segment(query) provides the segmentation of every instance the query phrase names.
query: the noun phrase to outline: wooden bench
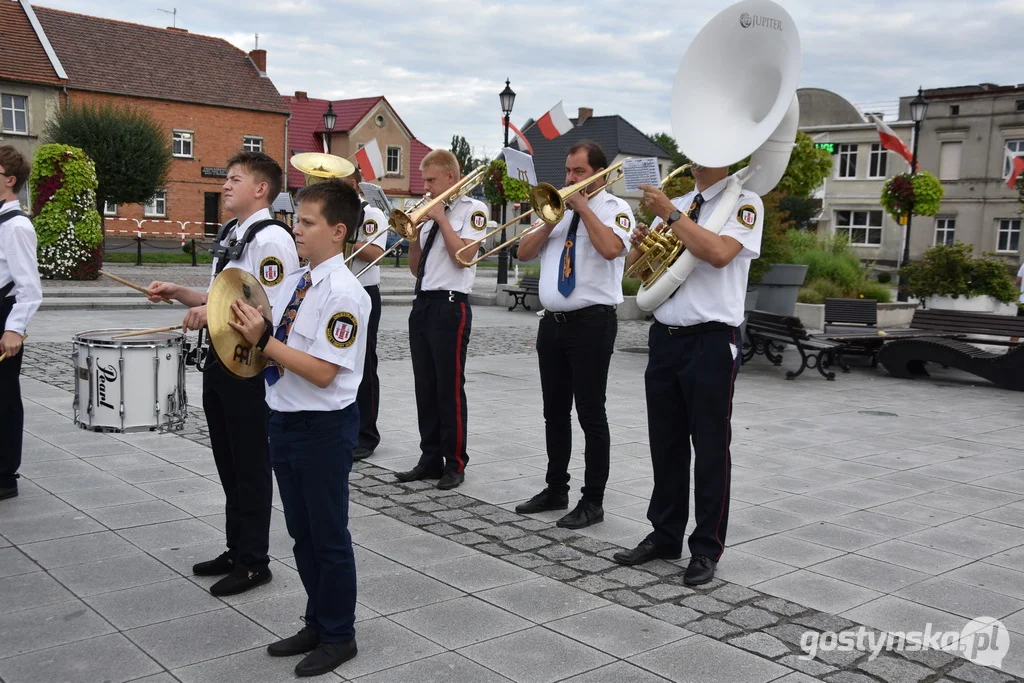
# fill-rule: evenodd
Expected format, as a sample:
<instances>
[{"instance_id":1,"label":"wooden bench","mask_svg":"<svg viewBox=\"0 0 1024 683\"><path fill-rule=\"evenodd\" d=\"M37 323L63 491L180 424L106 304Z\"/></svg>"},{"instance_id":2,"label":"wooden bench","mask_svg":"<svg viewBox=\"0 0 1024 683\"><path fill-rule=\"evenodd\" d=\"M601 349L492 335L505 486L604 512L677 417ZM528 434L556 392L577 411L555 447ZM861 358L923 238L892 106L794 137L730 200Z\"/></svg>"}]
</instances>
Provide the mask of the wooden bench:
<instances>
[{"instance_id":1,"label":"wooden bench","mask_svg":"<svg viewBox=\"0 0 1024 683\"><path fill-rule=\"evenodd\" d=\"M746 323L746 334L749 344L743 353L743 361L747 362L757 354L762 354L776 366L780 365L783 359L780 353L784 345L793 345L801 355L801 364L797 371L786 371L786 378L791 380L797 377L807 368L817 369L820 374L828 380L834 380L836 374L828 369L839 358L844 345L843 343L817 338L809 334L799 318L755 310L749 312Z\"/></svg>"},{"instance_id":2,"label":"wooden bench","mask_svg":"<svg viewBox=\"0 0 1024 683\"><path fill-rule=\"evenodd\" d=\"M975 312L958 311L939 309L919 309L914 312L910 327L921 330L929 330L966 335L997 337L997 339L977 340L981 343L997 345L1014 345L1018 342L1009 341L1013 337L1024 338L1024 317Z\"/></svg>"},{"instance_id":3,"label":"wooden bench","mask_svg":"<svg viewBox=\"0 0 1024 683\"><path fill-rule=\"evenodd\" d=\"M873 299L835 298L826 298L824 306L824 323L827 332L830 325L845 327L849 326L875 328L877 324L877 301Z\"/></svg>"},{"instance_id":4,"label":"wooden bench","mask_svg":"<svg viewBox=\"0 0 1024 683\"><path fill-rule=\"evenodd\" d=\"M530 306L526 302L526 297L530 295L539 295L539 276L524 276L519 283L519 288L506 290L508 294L512 295L515 299L514 304L507 309L510 311L515 310L519 305L523 306L525 310L530 310Z\"/></svg>"},{"instance_id":5,"label":"wooden bench","mask_svg":"<svg viewBox=\"0 0 1024 683\"><path fill-rule=\"evenodd\" d=\"M924 365L929 362L961 370L989 380L998 386L1017 391L1024 391L1024 345L1019 345L1005 353L995 353L983 350L963 340L924 337L895 340L884 345L879 353L879 361L893 377L908 378L929 375Z\"/></svg>"}]
</instances>

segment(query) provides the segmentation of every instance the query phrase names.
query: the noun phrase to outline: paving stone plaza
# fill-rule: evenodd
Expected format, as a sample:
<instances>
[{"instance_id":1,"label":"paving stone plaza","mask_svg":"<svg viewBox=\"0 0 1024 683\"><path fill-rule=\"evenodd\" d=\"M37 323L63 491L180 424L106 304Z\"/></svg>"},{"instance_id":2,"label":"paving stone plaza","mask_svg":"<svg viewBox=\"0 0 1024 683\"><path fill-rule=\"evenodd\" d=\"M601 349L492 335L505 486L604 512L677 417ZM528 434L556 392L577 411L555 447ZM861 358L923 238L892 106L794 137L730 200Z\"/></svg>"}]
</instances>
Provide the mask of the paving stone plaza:
<instances>
[{"instance_id":1,"label":"paving stone plaza","mask_svg":"<svg viewBox=\"0 0 1024 683\"><path fill-rule=\"evenodd\" d=\"M358 570L357 657L319 680L473 683L512 681L755 683L991 682L1024 680L1024 402L1021 395L942 370L926 381L897 380L861 362L831 383L810 372L790 382L761 356L741 368L734 395L732 508L726 550L713 583L692 590L681 583L688 557L627 568L611 563L612 553L641 541L650 528L645 516L652 483L643 381L647 322L621 321L607 389L613 458L603 523L575 532L554 527L561 512L522 517L513 507L543 489L546 462L533 313L475 306L467 375L470 461L462 487L441 492L427 482L397 483L391 473L414 465L418 440L406 328L407 306L385 306L380 331L382 445L352 473L351 524ZM116 310L42 310L32 323L22 376L27 430L19 498L0 502L0 678L4 681L280 682L294 679L295 658L268 658L264 646L299 629L305 599L277 498L271 532L272 582L241 595L220 599L209 595L211 580L190 575L192 563L214 557L223 549L223 495L208 444L198 372L188 369L188 419L184 431L172 434L99 434L79 429L72 420L71 336L84 330L125 326L143 328L180 323L183 309L166 306ZM820 634L847 631L959 631L979 616L999 619L1011 636L998 668L939 651L829 650ZM570 507L577 501L582 477L582 432L575 426ZM822 645L812 660L800 647L816 637Z\"/></svg>"}]
</instances>

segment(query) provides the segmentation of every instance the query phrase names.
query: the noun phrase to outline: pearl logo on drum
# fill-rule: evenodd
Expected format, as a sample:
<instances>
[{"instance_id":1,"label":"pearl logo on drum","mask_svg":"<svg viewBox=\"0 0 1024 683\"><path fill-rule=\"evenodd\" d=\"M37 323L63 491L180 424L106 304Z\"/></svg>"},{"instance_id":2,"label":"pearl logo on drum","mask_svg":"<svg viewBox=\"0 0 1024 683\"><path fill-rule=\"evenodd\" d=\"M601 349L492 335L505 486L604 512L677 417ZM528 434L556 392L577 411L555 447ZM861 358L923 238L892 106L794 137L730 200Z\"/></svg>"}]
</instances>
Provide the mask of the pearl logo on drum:
<instances>
[{"instance_id":1,"label":"pearl logo on drum","mask_svg":"<svg viewBox=\"0 0 1024 683\"><path fill-rule=\"evenodd\" d=\"M104 367L97 366L97 387L98 401L99 405L112 409L115 407L107 400L107 384L116 382L118 375L116 368L112 365Z\"/></svg>"}]
</instances>

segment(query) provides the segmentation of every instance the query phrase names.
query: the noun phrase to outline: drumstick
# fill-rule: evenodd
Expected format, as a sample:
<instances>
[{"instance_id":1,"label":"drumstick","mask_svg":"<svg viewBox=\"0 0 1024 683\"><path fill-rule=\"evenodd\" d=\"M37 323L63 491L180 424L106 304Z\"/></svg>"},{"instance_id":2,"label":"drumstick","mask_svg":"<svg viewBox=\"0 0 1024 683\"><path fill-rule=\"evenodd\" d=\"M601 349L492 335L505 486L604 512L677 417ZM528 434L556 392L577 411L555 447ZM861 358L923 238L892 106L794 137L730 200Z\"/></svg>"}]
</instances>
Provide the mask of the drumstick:
<instances>
[{"instance_id":1,"label":"drumstick","mask_svg":"<svg viewBox=\"0 0 1024 683\"><path fill-rule=\"evenodd\" d=\"M6 351L5 353L0 354L0 362L1 362L6 359L7 355ZM28 336L27 332L26 334L22 336L22 341L24 341Z\"/></svg>"},{"instance_id":2,"label":"drumstick","mask_svg":"<svg viewBox=\"0 0 1024 683\"><path fill-rule=\"evenodd\" d=\"M150 292L146 289L102 270L97 271L102 275L142 293L143 293L149 296ZM163 301L169 304L175 304L172 300L166 297L161 297Z\"/></svg>"},{"instance_id":3,"label":"drumstick","mask_svg":"<svg viewBox=\"0 0 1024 683\"><path fill-rule=\"evenodd\" d=\"M170 326L150 329L112 336L111 339L117 339L136 336L139 336L147 334L164 332L182 329L184 325L177 325L173 326Z\"/></svg>"}]
</instances>

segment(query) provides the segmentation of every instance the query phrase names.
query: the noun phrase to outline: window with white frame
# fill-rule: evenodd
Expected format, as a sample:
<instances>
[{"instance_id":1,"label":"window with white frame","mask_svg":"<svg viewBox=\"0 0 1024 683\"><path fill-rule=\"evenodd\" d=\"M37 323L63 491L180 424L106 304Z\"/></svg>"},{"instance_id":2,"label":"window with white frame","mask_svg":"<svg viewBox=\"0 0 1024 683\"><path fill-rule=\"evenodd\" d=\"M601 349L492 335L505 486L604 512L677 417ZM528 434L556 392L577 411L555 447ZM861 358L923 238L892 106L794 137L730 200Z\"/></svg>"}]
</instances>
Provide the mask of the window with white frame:
<instances>
[{"instance_id":1,"label":"window with white frame","mask_svg":"<svg viewBox=\"0 0 1024 683\"><path fill-rule=\"evenodd\" d=\"M263 138L258 136L243 136L243 150L249 152L263 152Z\"/></svg>"},{"instance_id":2,"label":"window with white frame","mask_svg":"<svg viewBox=\"0 0 1024 683\"><path fill-rule=\"evenodd\" d=\"M27 97L14 95L3 94L1 99L2 101L2 124L3 132L8 133L28 133L27 119Z\"/></svg>"},{"instance_id":3,"label":"window with white frame","mask_svg":"<svg viewBox=\"0 0 1024 683\"><path fill-rule=\"evenodd\" d=\"M147 217L166 217L166 190L159 190L154 195L144 206L144 215Z\"/></svg>"},{"instance_id":4,"label":"window with white frame","mask_svg":"<svg viewBox=\"0 0 1024 683\"><path fill-rule=\"evenodd\" d=\"M939 176L940 180L956 180L960 178L962 146L962 142L957 141L955 142L942 142L940 148Z\"/></svg>"},{"instance_id":5,"label":"window with white frame","mask_svg":"<svg viewBox=\"0 0 1024 683\"><path fill-rule=\"evenodd\" d=\"M882 210L841 210L835 212L835 232L846 234L852 246L880 246L882 242Z\"/></svg>"},{"instance_id":6,"label":"window with white frame","mask_svg":"<svg viewBox=\"0 0 1024 683\"><path fill-rule=\"evenodd\" d=\"M189 158L193 157L193 144L194 140L192 131L185 131L175 130L172 134L172 156Z\"/></svg>"},{"instance_id":7,"label":"window with white frame","mask_svg":"<svg viewBox=\"0 0 1024 683\"><path fill-rule=\"evenodd\" d=\"M386 173L396 175L401 173L401 147L397 146L387 146Z\"/></svg>"},{"instance_id":8,"label":"window with white frame","mask_svg":"<svg viewBox=\"0 0 1024 683\"><path fill-rule=\"evenodd\" d=\"M1024 156L1024 139L1011 139L1006 141L1006 146L1007 154L1004 154L1004 159L1002 176L1004 180L1008 180L1010 174L1012 169L1012 160L1014 156ZM6 117L5 119L5 129L6 127Z\"/></svg>"},{"instance_id":9,"label":"window with white frame","mask_svg":"<svg viewBox=\"0 0 1024 683\"><path fill-rule=\"evenodd\" d=\"M887 177L887 165L888 151L882 147L880 143L872 143L870 149L868 178L883 178Z\"/></svg>"},{"instance_id":10,"label":"window with white frame","mask_svg":"<svg viewBox=\"0 0 1024 683\"><path fill-rule=\"evenodd\" d=\"M108 200L105 200L104 205L104 216L117 216L117 204L114 203Z\"/></svg>"},{"instance_id":11,"label":"window with white frame","mask_svg":"<svg viewBox=\"0 0 1024 683\"><path fill-rule=\"evenodd\" d=\"M838 178L855 178L857 171L857 150L858 146L854 144L837 144L839 161L838 166Z\"/></svg>"},{"instance_id":12,"label":"window with white frame","mask_svg":"<svg viewBox=\"0 0 1024 683\"><path fill-rule=\"evenodd\" d=\"M955 242L955 217L938 217L935 222L935 235L934 244L936 245L945 244L943 245L953 246Z\"/></svg>"},{"instance_id":13,"label":"window with white frame","mask_svg":"<svg viewBox=\"0 0 1024 683\"><path fill-rule=\"evenodd\" d=\"M999 226L997 240L997 252L1018 252L1020 248L1021 219L999 219Z\"/></svg>"}]
</instances>

